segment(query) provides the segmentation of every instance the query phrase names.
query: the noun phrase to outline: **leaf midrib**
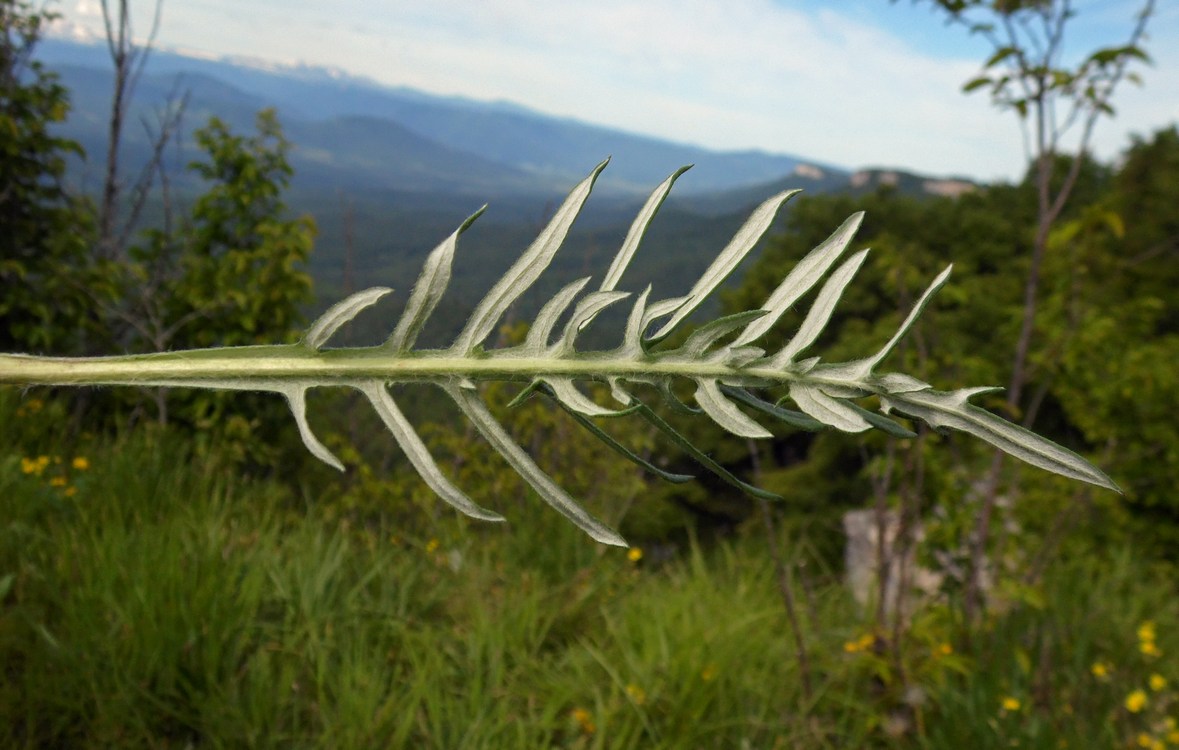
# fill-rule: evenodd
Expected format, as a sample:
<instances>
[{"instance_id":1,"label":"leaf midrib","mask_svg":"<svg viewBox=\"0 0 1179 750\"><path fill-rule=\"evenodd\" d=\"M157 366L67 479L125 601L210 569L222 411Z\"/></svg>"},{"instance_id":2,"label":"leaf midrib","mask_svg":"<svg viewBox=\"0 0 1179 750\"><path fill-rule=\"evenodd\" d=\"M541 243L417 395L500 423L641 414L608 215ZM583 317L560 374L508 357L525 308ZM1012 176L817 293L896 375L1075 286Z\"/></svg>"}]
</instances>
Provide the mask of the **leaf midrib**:
<instances>
[{"instance_id":1,"label":"leaf midrib","mask_svg":"<svg viewBox=\"0 0 1179 750\"><path fill-rule=\"evenodd\" d=\"M527 381L548 376L584 380L664 378L672 377L774 384L798 382L821 385L823 379L775 368L748 366L739 369L716 362L675 360L675 351L636 358L607 352L578 354L566 357L546 357L508 351L463 357L446 350L419 351L409 354L392 354L380 347L314 351L297 344L200 350L141 355L69 359L0 354L0 383L65 385L83 383L93 385L136 384L150 385L154 381L189 381L198 388L203 381L231 379L259 383L259 390L266 390L265 381L295 381L310 385L336 386L342 382L375 377L388 382L441 381L457 377L479 380L514 380Z\"/></svg>"}]
</instances>

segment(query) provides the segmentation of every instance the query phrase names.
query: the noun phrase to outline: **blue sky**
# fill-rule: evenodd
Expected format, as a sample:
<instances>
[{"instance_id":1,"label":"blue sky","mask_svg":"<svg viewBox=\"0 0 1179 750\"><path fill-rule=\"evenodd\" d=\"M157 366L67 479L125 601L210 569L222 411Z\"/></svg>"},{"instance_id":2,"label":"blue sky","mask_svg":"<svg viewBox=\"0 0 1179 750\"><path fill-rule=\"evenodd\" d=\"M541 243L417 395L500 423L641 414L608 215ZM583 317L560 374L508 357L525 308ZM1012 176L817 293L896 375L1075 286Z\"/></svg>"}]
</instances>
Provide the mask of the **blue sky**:
<instances>
[{"instance_id":1,"label":"blue sky","mask_svg":"<svg viewBox=\"0 0 1179 750\"><path fill-rule=\"evenodd\" d=\"M602 0L571 2L524 0L393 0L165 0L158 44L213 55L247 56L274 63L328 66L390 84L481 99L513 101L544 112L718 149L758 149L794 155L846 167L883 166L987 180L1017 178L1026 163L1022 134L1013 115L993 109L985 94L962 95L960 85L976 74L989 49L985 42L943 22L923 2L876 0ZM1160 0L1147 43L1156 65L1142 69L1144 88L1124 87L1115 102L1119 117L1100 123L1093 143L1100 158L1112 159L1129 144L1130 133L1148 134L1179 121L1179 2ZM1078 53L1123 41L1140 0L1075 0L1080 11L1069 49ZM63 0L58 7L71 25L101 32L98 0ZM132 0L138 30L147 31L152 3Z\"/></svg>"}]
</instances>

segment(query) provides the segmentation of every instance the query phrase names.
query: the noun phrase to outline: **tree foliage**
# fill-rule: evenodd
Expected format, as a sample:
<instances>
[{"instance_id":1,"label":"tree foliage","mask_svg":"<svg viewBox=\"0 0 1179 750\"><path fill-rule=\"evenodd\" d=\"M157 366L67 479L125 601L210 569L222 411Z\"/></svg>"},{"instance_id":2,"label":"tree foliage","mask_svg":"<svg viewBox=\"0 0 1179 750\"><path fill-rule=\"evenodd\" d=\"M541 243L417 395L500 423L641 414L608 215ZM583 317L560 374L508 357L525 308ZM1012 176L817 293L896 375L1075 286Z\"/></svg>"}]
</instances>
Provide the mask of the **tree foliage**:
<instances>
[{"instance_id":1,"label":"tree foliage","mask_svg":"<svg viewBox=\"0 0 1179 750\"><path fill-rule=\"evenodd\" d=\"M140 319L156 319L144 351L214 344L241 345L291 337L301 320L301 306L310 300L312 283L304 268L314 245L315 224L309 216L289 218L283 196L292 172L287 157L289 147L273 109L258 114L253 136L236 135L216 116L194 135L204 157L189 164L189 170L204 180L208 188L195 201L189 214L171 226L149 230L131 252L134 262L130 288L123 290L125 298L140 297Z\"/></svg>"},{"instance_id":2,"label":"tree foliage","mask_svg":"<svg viewBox=\"0 0 1179 750\"><path fill-rule=\"evenodd\" d=\"M1173 207L1179 199L1179 134L1172 128L1135 141L1116 170L1089 162L1081 166L1074 198L1049 239L1037 347L1029 361L1027 409L1035 411L1040 432L1088 453L1104 464L1127 493L1126 506L1163 550L1178 535L1179 506L1169 489L1179 482L1179 438L1169 414L1179 389L1172 363L1179 357L1179 311L1172 292L1179 283L1179 227ZM743 309L763 297L776 278L827 232L833 219L859 209L868 212L859 235L883 261L864 270L862 293L847 299L828 330L825 345L836 356L874 346L885 338L929 273L948 256L955 259L956 276L895 356L900 367L927 381L1003 382L1005 352L1018 331L1023 276L1036 227L1036 174L1033 168L1021 184L989 186L955 199L910 197L887 188L860 198L833 195L801 198L789 215L788 232L774 239L725 304L728 311ZM826 435L785 435L762 458L763 485L792 499L791 505L830 518L870 497L872 472L879 468L861 452ZM985 463L976 446L956 441L948 460L924 462L925 508L962 508ZM1045 530L1054 520L1032 502L1016 514L1029 529ZM1045 496L1025 472L1020 481L1027 492ZM873 443L866 455L883 455L884 443ZM987 403L1000 411L1006 408L1000 395ZM705 447L726 451L716 435ZM923 442L946 440L931 434Z\"/></svg>"},{"instance_id":3,"label":"tree foliage","mask_svg":"<svg viewBox=\"0 0 1179 750\"><path fill-rule=\"evenodd\" d=\"M1113 114L1112 98L1123 80L1139 80L1130 65L1150 61L1141 43L1156 0L1143 0L1128 37L1110 46L1102 46L1075 60L1066 43L1072 39L1077 10L1072 0L929 0L936 11L989 41L993 53L982 63L983 73L963 86L966 92L988 90L996 106L1017 113L1035 178L1036 221L1024 282L1023 302L1006 391L1006 406L1028 427L1035 421L1043 390L1028 396L1033 364L1033 339L1037 336L1046 258L1050 239L1071 199L1087 157L1092 134L1100 117ZM973 534L967 614L972 620L981 609L986 550L1002 481L1003 458L995 454ZM1071 150L1075 155L1059 173L1062 156Z\"/></svg>"},{"instance_id":4,"label":"tree foliage","mask_svg":"<svg viewBox=\"0 0 1179 750\"><path fill-rule=\"evenodd\" d=\"M65 353L76 347L82 321L86 318L85 300L69 274L85 258L87 238L92 234L83 206L69 195L63 185L68 158L83 154L78 143L53 134L53 127L65 120L69 110L69 95L56 76L32 56L44 27L54 16L22 0L0 0L0 286L5 290L0 299L0 349L24 349Z\"/></svg>"},{"instance_id":5,"label":"tree foliage","mask_svg":"<svg viewBox=\"0 0 1179 750\"><path fill-rule=\"evenodd\" d=\"M1044 364L1045 377L1050 379L1049 395L1088 442L1100 447L1123 480L1132 507L1162 551L1172 550L1179 537L1179 506L1172 489L1179 480L1179 430L1169 417L1179 405L1179 376L1173 363L1179 360L1179 311L1174 291L1179 282L1179 221L1175 210L1179 196L1179 135L1173 127L1134 142L1106 192L1075 220L1065 224L1054 239L1049 264L1056 280L1046 295L1045 328L1052 332L1045 349L1059 352L1059 361Z\"/></svg>"},{"instance_id":6,"label":"tree foliage","mask_svg":"<svg viewBox=\"0 0 1179 750\"><path fill-rule=\"evenodd\" d=\"M164 174L158 184L163 221L135 236L132 231L151 184L150 173L161 168L159 154L178 123L175 111L165 116L155 158L133 188L127 216L118 215L118 191L117 133L112 133L103 206L99 209L89 197L71 193L66 181L68 158L85 158L80 145L53 133L69 112L68 92L33 55L44 26L55 16L20 0L0 2L0 217L0 349L72 354L112 351L148 352L218 343L240 344L290 339L301 320L302 308L311 298L311 278L304 268L314 243L315 225L309 217L290 218L283 197L292 173L287 157L289 147L274 111L259 113L255 135L238 135L216 117L194 134L202 156L188 168L208 186L185 212ZM225 396L207 396L176 403L170 414L191 427L214 427L223 436L249 437L265 423L255 408L249 418L230 418ZM121 118L146 51L138 50L118 71L112 128ZM141 399L82 396L89 407L113 418L146 403ZM119 50L130 44L126 3L119 4ZM169 419L168 400L162 391L151 396L159 420Z\"/></svg>"},{"instance_id":7,"label":"tree foliage","mask_svg":"<svg viewBox=\"0 0 1179 750\"><path fill-rule=\"evenodd\" d=\"M315 224L309 216L289 217L283 196L292 172L287 157L289 145L272 109L257 114L255 135L237 135L215 116L194 135L203 155L188 168L207 183L205 191L197 197L188 214L164 226L144 231L140 242L131 247L127 263L109 262L120 282L111 300L128 327L128 349L144 352L203 346L213 344L244 345L274 340L293 340L305 305L311 298L312 280L304 267L314 246ZM159 393L154 398L157 419L179 421L226 445L237 458L264 465L272 465L278 452L248 447L275 443L275 411L254 398L223 394Z\"/></svg>"}]
</instances>

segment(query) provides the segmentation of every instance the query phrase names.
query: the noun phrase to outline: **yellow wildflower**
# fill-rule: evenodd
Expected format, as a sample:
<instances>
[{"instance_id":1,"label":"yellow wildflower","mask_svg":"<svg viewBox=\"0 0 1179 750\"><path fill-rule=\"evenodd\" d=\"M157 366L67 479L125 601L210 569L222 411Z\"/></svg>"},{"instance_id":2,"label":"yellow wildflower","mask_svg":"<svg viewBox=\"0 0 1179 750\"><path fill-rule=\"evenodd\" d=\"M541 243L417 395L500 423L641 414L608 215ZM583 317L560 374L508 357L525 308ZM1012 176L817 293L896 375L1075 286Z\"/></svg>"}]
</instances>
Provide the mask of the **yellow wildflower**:
<instances>
[{"instance_id":1,"label":"yellow wildflower","mask_svg":"<svg viewBox=\"0 0 1179 750\"><path fill-rule=\"evenodd\" d=\"M701 671L701 680L705 682L709 682L715 679L718 670L715 664L709 664Z\"/></svg>"},{"instance_id":2,"label":"yellow wildflower","mask_svg":"<svg viewBox=\"0 0 1179 750\"><path fill-rule=\"evenodd\" d=\"M1137 689L1128 694L1124 702L1125 709L1132 713L1137 713L1141 712L1148 702L1147 694L1142 689Z\"/></svg>"},{"instance_id":3,"label":"yellow wildflower","mask_svg":"<svg viewBox=\"0 0 1179 750\"><path fill-rule=\"evenodd\" d=\"M431 538L427 543L425 547L426 554L431 554L437 550L440 546L440 542L435 538Z\"/></svg>"},{"instance_id":4,"label":"yellow wildflower","mask_svg":"<svg viewBox=\"0 0 1179 750\"><path fill-rule=\"evenodd\" d=\"M1098 661L1093 663L1090 670L1093 675L1099 679L1103 679L1107 678L1112 670L1112 666L1109 662Z\"/></svg>"},{"instance_id":5,"label":"yellow wildflower","mask_svg":"<svg viewBox=\"0 0 1179 750\"><path fill-rule=\"evenodd\" d=\"M74 497L77 493L77 488L74 486L70 486L63 489L63 494L67 497Z\"/></svg>"},{"instance_id":6,"label":"yellow wildflower","mask_svg":"<svg viewBox=\"0 0 1179 750\"><path fill-rule=\"evenodd\" d=\"M1143 732L1138 734L1136 740L1138 747L1147 748L1150 750L1163 750L1165 746L1163 742L1147 733Z\"/></svg>"},{"instance_id":7,"label":"yellow wildflower","mask_svg":"<svg viewBox=\"0 0 1179 750\"><path fill-rule=\"evenodd\" d=\"M643 552L641 548L637 547L633 547L627 550L627 558L630 562L635 563L639 562L643 557Z\"/></svg>"},{"instance_id":8,"label":"yellow wildflower","mask_svg":"<svg viewBox=\"0 0 1179 750\"><path fill-rule=\"evenodd\" d=\"M29 458L21 458L22 473L40 476L48 466L50 462L50 457L42 455L35 459Z\"/></svg>"},{"instance_id":9,"label":"yellow wildflower","mask_svg":"<svg viewBox=\"0 0 1179 750\"><path fill-rule=\"evenodd\" d=\"M88 470L90 466L90 463L87 458L78 456L74 458L72 462L72 466L75 470L82 471Z\"/></svg>"},{"instance_id":10,"label":"yellow wildflower","mask_svg":"<svg viewBox=\"0 0 1179 750\"><path fill-rule=\"evenodd\" d=\"M1148 682L1152 691L1158 692L1162 690L1166 687L1167 683L1166 679L1161 675L1157 673L1154 673L1150 675Z\"/></svg>"},{"instance_id":11,"label":"yellow wildflower","mask_svg":"<svg viewBox=\"0 0 1179 750\"><path fill-rule=\"evenodd\" d=\"M1011 696L1004 696L1001 700L1001 707L1004 712L1015 712L1020 710L1022 706L1021 702L1018 698Z\"/></svg>"},{"instance_id":12,"label":"yellow wildflower","mask_svg":"<svg viewBox=\"0 0 1179 750\"><path fill-rule=\"evenodd\" d=\"M633 703L638 706L644 705L646 698L646 693L640 686L633 684L628 684L625 689L628 696Z\"/></svg>"},{"instance_id":13,"label":"yellow wildflower","mask_svg":"<svg viewBox=\"0 0 1179 750\"><path fill-rule=\"evenodd\" d=\"M1156 645L1154 641L1142 641L1139 647L1142 654L1149 657L1156 657L1161 656L1162 652Z\"/></svg>"},{"instance_id":14,"label":"yellow wildflower","mask_svg":"<svg viewBox=\"0 0 1179 750\"><path fill-rule=\"evenodd\" d=\"M58 476L50 479L49 484L54 487L65 487L68 483L65 477Z\"/></svg>"},{"instance_id":15,"label":"yellow wildflower","mask_svg":"<svg viewBox=\"0 0 1179 750\"><path fill-rule=\"evenodd\" d=\"M1143 642L1154 641L1156 638L1156 627L1154 621L1145 621L1138 627L1137 632L1138 639Z\"/></svg>"},{"instance_id":16,"label":"yellow wildflower","mask_svg":"<svg viewBox=\"0 0 1179 750\"><path fill-rule=\"evenodd\" d=\"M1172 717L1166 717L1163 722L1166 733L1165 738L1166 742L1172 745L1179 745L1179 723Z\"/></svg>"},{"instance_id":17,"label":"yellow wildflower","mask_svg":"<svg viewBox=\"0 0 1179 750\"><path fill-rule=\"evenodd\" d=\"M586 734L594 734L596 727L592 719L591 713L586 709L578 707L572 710L572 716L579 726L582 732Z\"/></svg>"},{"instance_id":18,"label":"yellow wildflower","mask_svg":"<svg viewBox=\"0 0 1179 750\"><path fill-rule=\"evenodd\" d=\"M857 639L850 641L844 643L843 648L846 653L857 653L865 651L872 647L875 643L875 636L871 633L866 633Z\"/></svg>"},{"instance_id":19,"label":"yellow wildflower","mask_svg":"<svg viewBox=\"0 0 1179 750\"><path fill-rule=\"evenodd\" d=\"M935 650L935 654L939 656L947 656L953 654L953 646L949 643L942 643L937 646Z\"/></svg>"}]
</instances>

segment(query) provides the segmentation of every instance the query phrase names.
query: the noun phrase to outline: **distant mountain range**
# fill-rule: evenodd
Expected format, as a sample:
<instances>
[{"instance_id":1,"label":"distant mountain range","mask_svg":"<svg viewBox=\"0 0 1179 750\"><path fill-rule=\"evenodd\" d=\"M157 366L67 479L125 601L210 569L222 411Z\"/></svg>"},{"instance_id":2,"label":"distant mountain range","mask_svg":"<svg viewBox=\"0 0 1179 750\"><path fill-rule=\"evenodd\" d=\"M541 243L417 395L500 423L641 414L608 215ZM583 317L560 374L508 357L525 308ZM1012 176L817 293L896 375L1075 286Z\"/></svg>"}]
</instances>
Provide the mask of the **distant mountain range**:
<instances>
[{"instance_id":1,"label":"distant mountain range","mask_svg":"<svg viewBox=\"0 0 1179 750\"><path fill-rule=\"evenodd\" d=\"M847 180L848 172L793 156L752 151L718 152L543 114L515 104L431 95L410 89L385 86L322 68L258 66L231 59L211 59L154 49L138 87L132 122L147 118L170 97L188 92L187 124L200 125L210 113L218 115L236 129L249 129L254 113L265 107L276 107L288 137L298 147L292 160L303 185L465 194L546 194L563 191L608 155L613 161L599 185L606 193L638 195L649 190L679 165L696 165L677 191L687 195L731 190L791 177L803 187ZM101 153L110 91L110 63L105 46L49 38L40 43L39 57L62 76L63 83L71 89L75 114L65 130L94 153ZM138 126L128 128L131 161L147 146Z\"/></svg>"},{"instance_id":2,"label":"distant mountain range","mask_svg":"<svg viewBox=\"0 0 1179 750\"><path fill-rule=\"evenodd\" d=\"M726 211L738 202L751 203L779 184L816 191L852 190L876 183L875 171L853 172L791 155L754 151L720 152L552 116L509 102L489 102L430 94L408 88L386 86L334 70L303 66L280 66L236 58L217 58L167 50L153 50L137 89L127 134L127 159L131 165L146 158L148 139L138 122L153 122L155 112L169 100L187 92L186 125L194 129L215 113L237 131L249 132L255 113L266 107L276 107L287 136L296 146L292 159L300 188L434 194L476 195L485 197L561 194L608 155L613 161L599 183L599 191L613 196L638 198L680 165L695 165L677 187L677 195L706 210L708 196L716 195ZM111 66L105 44L49 37L38 46L38 56L61 75L72 96L73 114L64 131L96 155L105 149L106 119L111 89ZM970 188L968 181L934 180L904 174L890 179L918 192L959 191Z\"/></svg>"},{"instance_id":3,"label":"distant mountain range","mask_svg":"<svg viewBox=\"0 0 1179 750\"><path fill-rule=\"evenodd\" d=\"M257 111L273 106L293 149L292 210L312 213L321 231L312 263L318 292L330 299L351 288L354 276L404 284L415 277L423 255L480 205L490 203L491 209L469 234L471 247L480 249L480 262L455 273L456 315L524 247L560 198L605 157L613 157L553 273L572 278L604 267L646 193L682 164L696 165L680 182L649 234L633 283L665 286L667 295L681 293L738 227L751 206L784 188L803 188L809 192L866 191L886 183L910 193L952 193L970 189L971 183L877 170L852 172L787 154L713 151L548 115L508 102L484 102L387 86L323 68L274 66L236 59L215 59L174 51L154 50L137 87L124 137L123 172L132 176L149 155L149 130L162 106L187 94L183 136L169 152L175 188L197 188L178 168L196 156L189 134L215 114L238 133L251 134ZM100 184L112 85L111 65L105 44L46 38L38 46L38 56L71 91L72 112L62 134L79 141L92 157L75 171L83 189L96 190Z\"/></svg>"}]
</instances>

